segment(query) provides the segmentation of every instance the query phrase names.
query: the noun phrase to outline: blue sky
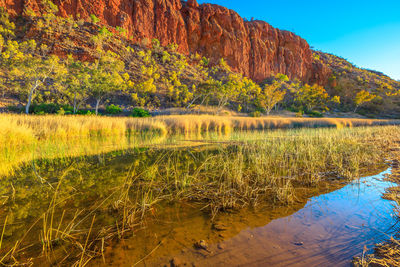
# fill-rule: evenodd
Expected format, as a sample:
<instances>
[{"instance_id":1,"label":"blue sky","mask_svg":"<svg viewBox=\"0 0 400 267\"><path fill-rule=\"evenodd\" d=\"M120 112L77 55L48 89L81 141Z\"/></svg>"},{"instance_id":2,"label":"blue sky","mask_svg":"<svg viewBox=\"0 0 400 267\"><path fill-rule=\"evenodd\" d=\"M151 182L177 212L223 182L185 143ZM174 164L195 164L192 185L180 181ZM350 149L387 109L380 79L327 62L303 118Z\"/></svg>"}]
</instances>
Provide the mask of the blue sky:
<instances>
[{"instance_id":1,"label":"blue sky","mask_svg":"<svg viewBox=\"0 0 400 267\"><path fill-rule=\"evenodd\" d=\"M292 31L306 39L313 48L338 55L361 67L381 71L395 79L400 80L400 0L382 0L378 1L364 0L337 0L333 1L317 0L246 0L198 0L199 3L212 3L225 6L236 11L243 17L264 20L278 28Z\"/></svg>"}]
</instances>

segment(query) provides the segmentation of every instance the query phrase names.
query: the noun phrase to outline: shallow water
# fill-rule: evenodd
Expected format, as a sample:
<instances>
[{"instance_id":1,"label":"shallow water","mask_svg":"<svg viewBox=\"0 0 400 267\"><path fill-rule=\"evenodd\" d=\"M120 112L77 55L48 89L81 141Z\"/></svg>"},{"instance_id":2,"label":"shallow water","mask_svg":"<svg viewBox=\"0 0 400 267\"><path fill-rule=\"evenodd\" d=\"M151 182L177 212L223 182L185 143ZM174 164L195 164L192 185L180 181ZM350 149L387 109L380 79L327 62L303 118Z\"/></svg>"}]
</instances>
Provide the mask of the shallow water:
<instances>
[{"instance_id":1,"label":"shallow water","mask_svg":"<svg viewBox=\"0 0 400 267\"><path fill-rule=\"evenodd\" d=\"M380 180L390 169L380 175L364 178L347 186L345 181L335 180L304 188L295 188L296 203L286 206L270 204L260 207L233 212L221 213L212 221L209 210L202 210L204 204L180 201L171 203L160 202L147 211L144 222L135 226L131 234L117 243L112 237L105 241L104 257L98 258L89 265L120 266L145 265L150 266L169 265L171 260L197 266L266 266L333 266L348 265L352 257L361 253L365 244L370 248L376 243L390 238L383 233L395 233L391 202L381 199L382 192L392 184ZM128 179L135 179L135 187L130 190L128 199L136 205L140 202L136 193L153 181L154 172L164 179L164 166L175 167L181 170L184 178L213 156L224 151L244 138L239 135L221 141L221 137L209 140L178 138L172 140L150 139L139 144L123 143L118 139L111 142L99 142L94 146L77 143L63 147L58 143L50 144L40 153L27 157L13 175L0 179L0 222L6 222L0 258L19 242L23 262L32 260L34 266L47 266L57 264L70 252L79 255L81 248L73 242L62 243L69 236L63 236L63 231L84 244L92 218L97 217L93 232L102 232L102 228L115 226L120 217L118 207ZM43 255L41 242L44 235L49 234L52 241L51 255ZM280 138L280 132L252 136L253 139ZM193 244L203 239L207 244L207 249L196 249ZM61 264L69 266L80 259L75 256ZM157 183L152 185L152 194L163 191ZM294 131L287 133L286 138L296 135ZM45 232L51 226L53 231Z\"/></svg>"},{"instance_id":2,"label":"shallow water","mask_svg":"<svg viewBox=\"0 0 400 267\"><path fill-rule=\"evenodd\" d=\"M129 266L133 264L151 266L169 265L171 260L182 264L198 266L349 266L353 257L361 254L364 248L371 249L377 243L388 239L390 234L396 233L396 221L394 217L392 203L381 198L384 190L393 185L381 179L390 172L390 168L380 174L360 179L335 191L310 198L304 207L299 206L253 211L244 211L234 214L226 214L216 220L227 228L218 232L204 215L189 207L176 209L175 212L155 218L152 225L134 237L125 240L108 251L104 265ZM208 245L207 249L197 249L192 245L200 240L205 240ZM101 261L95 261L92 266L101 264Z\"/></svg>"}]
</instances>

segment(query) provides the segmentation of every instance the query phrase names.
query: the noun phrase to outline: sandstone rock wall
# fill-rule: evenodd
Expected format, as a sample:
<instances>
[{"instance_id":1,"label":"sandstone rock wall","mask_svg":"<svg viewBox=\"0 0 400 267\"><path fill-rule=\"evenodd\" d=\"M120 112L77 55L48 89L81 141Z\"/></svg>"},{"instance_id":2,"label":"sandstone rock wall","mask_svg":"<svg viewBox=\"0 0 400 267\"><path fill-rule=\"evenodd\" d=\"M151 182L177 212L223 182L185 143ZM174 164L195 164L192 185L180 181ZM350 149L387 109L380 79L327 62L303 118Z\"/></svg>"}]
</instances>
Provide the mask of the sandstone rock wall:
<instances>
[{"instance_id":1,"label":"sandstone rock wall","mask_svg":"<svg viewBox=\"0 0 400 267\"><path fill-rule=\"evenodd\" d=\"M293 79L297 78L305 82L317 82L321 84L325 83L328 75L327 70L313 64L312 53L308 44L304 39L290 32L276 29L263 21L246 21L233 11L221 6L209 4L200 5L194 0L183 1L177 0L54 0L60 11L60 15L87 18L92 14L96 15L102 22L114 27L119 26L125 28L135 41L156 38L164 45L176 43L180 52L187 54L192 53L198 53L211 59L213 63L224 57L233 70L240 72L256 81L260 81L269 76L278 73L284 73ZM5 6L9 13L15 15L22 14L24 8L28 7L39 13L41 12L40 0L0 0L0 6Z\"/></svg>"}]
</instances>

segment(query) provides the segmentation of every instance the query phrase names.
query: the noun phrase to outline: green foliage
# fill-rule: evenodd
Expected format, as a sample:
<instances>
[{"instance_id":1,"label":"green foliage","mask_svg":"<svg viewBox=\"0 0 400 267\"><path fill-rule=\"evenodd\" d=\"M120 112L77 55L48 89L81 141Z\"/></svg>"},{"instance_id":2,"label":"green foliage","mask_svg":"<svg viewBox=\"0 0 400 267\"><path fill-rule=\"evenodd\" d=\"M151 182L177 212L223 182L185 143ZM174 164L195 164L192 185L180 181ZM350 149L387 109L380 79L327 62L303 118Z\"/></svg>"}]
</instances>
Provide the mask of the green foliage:
<instances>
[{"instance_id":1,"label":"green foliage","mask_svg":"<svg viewBox=\"0 0 400 267\"><path fill-rule=\"evenodd\" d=\"M97 15L91 14L90 13L90 18L92 23L94 24L98 24L96 23L100 22L100 19L95 16Z\"/></svg>"},{"instance_id":2,"label":"green foliage","mask_svg":"<svg viewBox=\"0 0 400 267\"><path fill-rule=\"evenodd\" d=\"M38 90L44 89L51 85L53 88L57 88L57 83L63 80L65 73L65 68L57 56L47 54L47 47L44 45L38 46L34 40L31 40L20 43L13 41L8 41L6 46L0 56L0 65L8 70L7 82L15 87L15 90L22 95L24 95L27 102L26 109L26 113L29 113L30 106ZM51 80L53 83L49 84Z\"/></svg>"},{"instance_id":3,"label":"green foliage","mask_svg":"<svg viewBox=\"0 0 400 267\"><path fill-rule=\"evenodd\" d=\"M14 23L10 21L9 16L6 10L2 7L0 7L0 52L5 42L10 39L16 36L14 32L16 27Z\"/></svg>"},{"instance_id":4,"label":"green foliage","mask_svg":"<svg viewBox=\"0 0 400 267\"><path fill-rule=\"evenodd\" d=\"M24 107L12 105L8 105L10 106L7 106L7 110L14 113L23 113L25 109L24 108Z\"/></svg>"},{"instance_id":5,"label":"green foliage","mask_svg":"<svg viewBox=\"0 0 400 267\"><path fill-rule=\"evenodd\" d=\"M280 76L277 81L275 81L271 84L266 84L260 95L258 95L257 100L258 105L266 110L267 114L269 114L276 105L283 100L285 95L286 95L286 91L282 90L281 89L283 85L282 84L283 81L286 81L285 77L281 76ZM286 78L288 77L285 74Z\"/></svg>"},{"instance_id":6,"label":"green foliage","mask_svg":"<svg viewBox=\"0 0 400 267\"><path fill-rule=\"evenodd\" d=\"M44 12L43 15L41 19L39 19L38 24L39 28L43 28L45 32L49 35L54 31L54 26L57 27L59 26L58 20L59 20L56 14L59 10L57 5L56 5L50 0L42 0L42 4Z\"/></svg>"},{"instance_id":7,"label":"green foliage","mask_svg":"<svg viewBox=\"0 0 400 267\"><path fill-rule=\"evenodd\" d=\"M254 111L250 113L250 116L253 117L261 117L261 112L259 111Z\"/></svg>"},{"instance_id":8,"label":"green foliage","mask_svg":"<svg viewBox=\"0 0 400 267\"><path fill-rule=\"evenodd\" d=\"M279 82L288 82L289 80L288 76L284 74L279 73L275 76L275 80L277 80Z\"/></svg>"},{"instance_id":9,"label":"green foliage","mask_svg":"<svg viewBox=\"0 0 400 267\"><path fill-rule=\"evenodd\" d=\"M167 45L167 50L170 52L176 52L178 48L178 45L174 43L170 43L172 44Z\"/></svg>"},{"instance_id":10,"label":"green foliage","mask_svg":"<svg viewBox=\"0 0 400 267\"><path fill-rule=\"evenodd\" d=\"M106 113L109 114L114 115L121 114L123 111L121 107L113 104L106 107Z\"/></svg>"},{"instance_id":11,"label":"green foliage","mask_svg":"<svg viewBox=\"0 0 400 267\"><path fill-rule=\"evenodd\" d=\"M186 106L189 102L189 101L193 99L193 93L189 91L189 89L187 85L181 83L181 82L178 76L178 73L174 72L173 71L169 79L164 80L167 85L168 91L168 95L170 99L170 100L175 106L179 107Z\"/></svg>"},{"instance_id":12,"label":"green foliage","mask_svg":"<svg viewBox=\"0 0 400 267\"><path fill-rule=\"evenodd\" d=\"M63 59L50 55L51 46L41 45L32 40L16 41L15 26L4 10L0 8L0 89L3 95L18 95L19 99L27 103L28 111L32 109L29 105L41 103L55 103L59 105L69 104L73 110L61 108L54 112L77 114L82 107L96 102L95 114L103 101L122 99L129 101L128 105L151 108L160 107L184 107L189 108L194 105L214 105L220 110L224 107L247 113L254 111L270 113L274 109L293 107L295 111L303 110L311 116L317 116L330 108L338 109L358 107L374 100L367 108L376 109L388 98L393 98L400 94L399 87L384 78L375 82L377 86L374 90L366 90L376 97L372 99L362 95L351 94L346 88L354 86L367 86L372 75L381 75L368 72L368 77L360 75L350 83L345 83L341 73L348 75L357 69L350 64L343 63L340 71L333 72L330 85L336 84L335 92L341 92L330 97L324 87L313 85L303 84L299 81L291 81L287 75L279 73L267 79L260 85L250 79L232 71L226 60L221 59L217 65L210 64L210 60L195 53L190 58L178 53L176 44L171 44L164 48L158 39L146 40L146 47L135 44L127 44L119 37L114 37L108 27L96 26L98 33L91 38L97 51L92 50L93 62L82 62L71 55ZM61 18L56 16L57 8L50 0L44 0L43 4L44 16L32 19L33 25L48 33L63 34L85 26L93 30L93 25L84 24L71 18ZM323 64L327 57L319 54L313 58ZM98 23L99 19L91 14L92 23ZM116 31L122 34L127 31L117 26ZM115 53L104 51L113 45ZM36 111L47 113L48 109ZM67 47L74 46L71 40ZM330 56L328 60L337 60Z\"/></svg>"},{"instance_id":13,"label":"green foliage","mask_svg":"<svg viewBox=\"0 0 400 267\"><path fill-rule=\"evenodd\" d=\"M101 27L97 35L96 35L92 37L92 41L97 49L101 51L99 52L102 52L102 48L104 41L108 40L109 38L113 36L112 32L111 32L107 29L108 28L104 26L102 27Z\"/></svg>"},{"instance_id":14,"label":"green foliage","mask_svg":"<svg viewBox=\"0 0 400 267\"><path fill-rule=\"evenodd\" d=\"M309 117L322 118L323 116L323 114L321 112L309 110L305 112Z\"/></svg>"},{"instance_id":15,"label":"green foliage","mask_svg":"<svg viewBox=\"0 0 400 267\"><path fill-rule=\"evenodd\" d=\"M123 37L127 37L127 33L126 29L125 29L121 27L117 26L116 29L120 35L125 36Z\"/></svg>"},{"instance_id":16,"label":"green foliage","mask_svg":"<svg viewBox=\"0 0 400 267\"><path fill-rule=\"evenodd\" d=\"M205 67L207 67L209 64L209 59L205 57L202 57L201 61L200 62L201 65Z\"/></svg>"},{"instance_id":17,"label":"green foliage","mask_svg":"<svg viewBox=\"0 0 400 267\"><path fill-rule=\"evenodd\" d=\"M311 111L315 109L322 110L328 110L327 104L329 99L329 95L323 87L316 84L312 86L305 84L298 89L296 93L295 100L296 103L305 110Z\"/></svg>"},{"instance_id":18,"label":"green foliage","mask_svg":"<svg viewBox=\"0 0 400 267\"><path fill-rule=\"evenodd\" d=\"M134 108L132 111L131 116L134 117L151 117L150 113L149 112L149 111L139 108Z\"/></svg>"},{"instance_id":19,"label":"green foliage","mask_svg":"<svg viewBox=\"0 0 400 267\"><path fill-rule=\"evenodd\" d=\"M75 60L70 54L65 62L67 70L67 74L64 81L65 90L63 90L64 97L65 96L73 107L73 113L75 114L79 109L81 105L88 97L89 79L90 77L88 65L81 62L82 61Z\"/></svg>"},{"instance_id":20,"label":"green foliage","mask_svg":"<svg viewBox=\"0 0 400 267\"><path fill-rule=\"evenodd\" d=\"M127 79L129 79L129 74L128 76L124 74L125 69L125 65L114 52L109 51L104 54L95 62L89 65L88 67L90 75L89 80L90 87L89 88L89 93L96 101L96 106L95 111L97 116L98 110L101 100L109 94L113 92L120 91L126 89Z\"/></svg>"},{"instance_id":21,"label":"green foliage","mask_svg":"<svg viewBox=\"0 0 400 267\"><path fill-rule=\"evenodd\" d=\"M84 109L86 110L78 110L76 114L79 115L96 115L96 113L90 110Z\"/></svg>"},{"instance_id":22,"label":"green foliage","mask_svg":"<svg viewBox=\"0 0 400 267\"><path fill-rule=\"evenodd\" d=\"M337 108L348 111L353 110L357 110L365 104L360 105L354 102L356 96L359 92L364 90L378 97L370 101L364 103L372 102L367 105L369 112L374 112L375 114L393 112L397 112L394 110L399 110L398 98L400 90L400 83L381 73L373 70L361 69L342 58L331 54L314 51L314 57L318 56L319 60L319 63L332 70L332 75L329 79L328 90L330 94L340 96L340 105L334 104ZM377 98L381 96L381 100Z\"/></svg>"},{"instance_id":23,"label":"green foliage","mask_svg":"<svg viewBox=\"0 0 400 267\"><path fill-rule=\"evenodd\" d=\"M73 107L68 105L61 105L53 103L41 103L39 104L34 104L30 107L30 111L29 112L37 115L50 114L72 114L73 110Z\"/></svg>"},{"instance_id":24,"label":"green foliage","mask_svg":"<svg viewBox=\"0 0 400 267\"><path fill-rule=\"evenodd\" d=\"M157 50L161 48L161 45L159 40L155 38L153 39L152 40L152 45L153 49Z\"/></svg>"},{"instance_id":25,"label":"green foliage","mask_svg":"<svg viewBox=\"0 0 400 267\"><path fill-rule=\"evenodd\" d=\"M45 13L50 14L54 14L58 12L59 10L57 5L55 4L50 0L42 0L43 10L44 8Z\"/></svg>"},{"instance_id":26,"label":"green foliage","mask_svg":"<svg viewBox=\"0 0 400 267\"><path fill-rule=\"evenodd\" d=\"M355 107L354 112L356 112L358 108L364 104L372 101L373 100L377 97L376 95L372 94L365 90L361 90L363 91L358 92L354 99Z\"/></svg>"}]
</instances>

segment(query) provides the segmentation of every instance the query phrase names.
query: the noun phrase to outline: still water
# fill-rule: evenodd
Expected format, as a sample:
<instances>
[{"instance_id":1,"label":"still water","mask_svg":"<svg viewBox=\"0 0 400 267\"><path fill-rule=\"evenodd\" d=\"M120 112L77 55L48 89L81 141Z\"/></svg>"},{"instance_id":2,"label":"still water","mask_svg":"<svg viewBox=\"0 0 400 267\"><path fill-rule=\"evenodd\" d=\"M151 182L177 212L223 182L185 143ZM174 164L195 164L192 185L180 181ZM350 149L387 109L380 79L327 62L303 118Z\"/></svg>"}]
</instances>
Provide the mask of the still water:
<instances>
[{"instance_id":1,"label":"still water","mask_svg":"<svg viewBox=\"0 0 400 267\"><path fill-rule=\"evenodd\" d=\"M389 169L379 174L362 178L332 192L309 198L306 203L284 208L267 208L221 215L213 224L200 213L188 207L173 208L166 214L153 218L153 224L132 238L125 240L108 252L104 265L129 266L135 265L152 266L160 266L178 263L188 266L349 266L353 257L361 255L365 247L369 253L376 243L389 239L391 234L396 233L396 221L391 201L382 199L382 194L392 183L383 181L384 176L389 174L391 170ZM206 249L197 249L195 243L203 239L207 245ZM93 266L102 262L97 260Z\"/></svg>"}]
</instances>

